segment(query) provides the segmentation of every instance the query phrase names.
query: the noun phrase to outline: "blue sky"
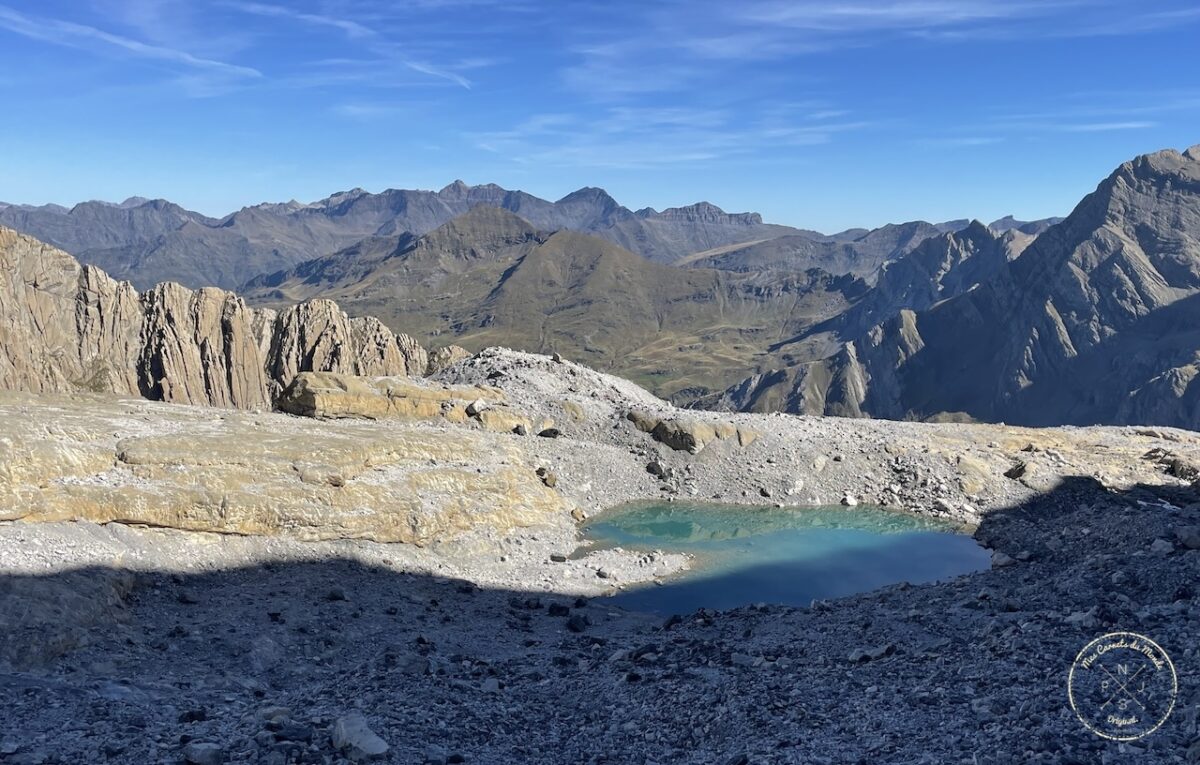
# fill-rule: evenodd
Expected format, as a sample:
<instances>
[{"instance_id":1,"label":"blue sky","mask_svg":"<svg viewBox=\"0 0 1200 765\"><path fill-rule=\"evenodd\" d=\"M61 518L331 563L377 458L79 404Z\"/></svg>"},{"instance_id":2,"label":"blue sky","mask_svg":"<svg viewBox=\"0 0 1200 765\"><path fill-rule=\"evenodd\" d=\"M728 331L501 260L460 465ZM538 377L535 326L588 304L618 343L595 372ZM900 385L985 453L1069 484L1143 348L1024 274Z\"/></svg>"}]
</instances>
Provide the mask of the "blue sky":
<instances>
[{"instance_id":1,"label":"blue sky","mask_svg":"<svg viewBox=\"0 0 1200 765\"><path fill-rule=\"evenodd\" d=\"M732 211L757 210L769 220L828 231L900 220L1063 215L1120 162L1142 152L1200 143L1200 7L1193 2L926 0L816 2L769 0L534 2L530 0L294 0L290 2L231 0L0 0L0 93L8 107L0 128L0 200L33 203L154 196L216 216L259 201L314 200L347 188L439 188L454 179L496 183L554 199L582 186L603 186L628 207L666 207L705 199Z\"/></svg>"}]
</instances>

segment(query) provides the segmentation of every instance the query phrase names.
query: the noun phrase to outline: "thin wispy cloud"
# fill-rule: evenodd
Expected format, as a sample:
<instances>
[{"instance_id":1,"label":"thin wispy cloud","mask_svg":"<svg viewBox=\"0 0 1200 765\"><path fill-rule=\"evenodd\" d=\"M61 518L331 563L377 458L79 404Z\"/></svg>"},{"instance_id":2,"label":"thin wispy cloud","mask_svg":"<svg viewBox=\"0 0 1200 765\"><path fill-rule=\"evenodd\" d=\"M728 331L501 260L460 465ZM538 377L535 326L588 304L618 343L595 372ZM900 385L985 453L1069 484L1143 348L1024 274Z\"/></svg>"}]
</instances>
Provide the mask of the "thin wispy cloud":
<instances>
[{"instance_id":1,"label":"thin wispy cloud","mask_svg":"<svg viewBox=\"0 0 1200 765\"><path fill-rule=\"evenodd\" d=\"M953 136L949 137L924 137L914 141L917 145L930 148L967 148L987 146L1001 143L1006 139L996 136Z\"/></svg>"},{"instance_id":2,"label":"thin wispy cloud","mask_svg":"<svg viewBox=\"0 0 1200 765\"><path fill-rule=\"evenodd\" d=\"M870 128L872 124L863 121L808 119L798 114L793 121L782 120L778 114L761 114L746 120L727 111L681 107L611 107L596 115L537 114L508 130L468 134L478 147L521 164L549 164L558 166L632 169L739 159L767 150L782 151L791 148L827 144L838 134Z\"/></svg>"},{"instance_id":3,"label":"thin wispy cloud","mask_svg":"<svg viewBox=\"0 0 1200 765\"><path fill-rule=\"evenodd\" d=\"M239 78L258 78L263 74L254 68L200 57L186 51L150 44L91 26L69 21L26 15L6 6L0 5L0 28L28 38L57 45L79 49L100 47L108 51Z\"/></svg>"},{"instance_id":4,"label":"thin wispy cloud","mask_svg":"<svg viewBox=\"0 0 1200 765\"><path fill-rule=\"evenodd\" d=\"M256 2L228 2L228 6L243 13L257 16L281 19L292 22L334 29L365 45L369 51L389 62L397 63L415 72L446 81L465 89L471 89L471 82L459 73L447 68L407 57L400 46L390 42L374 29L352 18L305 11L283 6Z\"/></svg>"},{"instance_id":5,"label":"thin wispy cloud","mask_svg":"<svg viewBox=\"0 0 1200 765\"><path fill-rule=\"evenodd\" d=\"M690 0L685 4L614 6L610 16L601 15L580 34L584 41L571 47L578 59L561 71L564 82L578 92L609 99L635 95L676 91L702 86L717 67L752 66L765 61L799 61L841 51L891 46L898 41L924 40L930 44L960 42L972 40L1017 41L1141 34L1200 22L1200 7L1159 10L1101 0L1041 0L1034 2L991 0L859 0L855 2L820 2L789 0L742 0L736 4L720 0Z\"/></svg>"},{"instance_id":6,"label":"thin wispy cloud","mask_svg":"<svg viewBox=\"0 0 1200 765\"><path fill-rule=\"evenodd\" d=\"M1080 6L1079 2L1067 3L1051 1L1033 3L1011 2L987 2L979 0L926 0L891 2L828 3L800 2L781 2L770 0L764 2L748 2L739 14L743 20L800 29L827 32L849 32L860 33L873 30L910 29L952 26L1051 14L1065 6Z\"/></svg>"},{"instance_id":7,"label":"thin wispy cloud","mask_svg":"<svg viewBox=\"0 0 1200 765\"><path fill-rule=\"evenodd\" d=\"M1096 100L1104 105L1080 106L998 115L988 120L989 128L1015 134L1078 133L1102 133L1144 130L1160 127L1162 116L1181 111L1200 111L1200 99L1184 97L1177 98L1155 97L1151 94L1144 94L1145 100L1119 103L1112 94Z\"/></svg>"},{"instance_id":8,"label":"thin wispy cloud","mask_svg":"<svg viewBox=\"0 0 1200 765\"><path fill-rule=\"evenodd\" d=\"M1157 127L1158 123L1149 121L1126 121L1124 122L1106 122L1058 125L1056 128L1065 132L1106 132L1128 130L1139 130Z\"/></svg>"},{"instance_id":9,"label":"thin wispy cloud","mask_svg":"<svg viewBox=\"0 0 1200 765\"><path fill-rule=\"evenodd\" d=\"M330 111L341 117L364 121L413 115L422 105L405 102L401 103L387 102L355 102L335 105Z\"/></svg>"},{"instance_id":10,"label":"thin wispy cloud","mask_svg":"<svg viewBox=\"0 0 1200 765\"><path fill-rule=\"evenodd\" d=\"M371 29L353 20L320 14L294 10L286 7L254 2L231 2L227 5L244 13L271 18L278 18L289 19L319 26L325 26L339 30L352 37L370 37L375 34Z\"/></svg>"}]
</instances>

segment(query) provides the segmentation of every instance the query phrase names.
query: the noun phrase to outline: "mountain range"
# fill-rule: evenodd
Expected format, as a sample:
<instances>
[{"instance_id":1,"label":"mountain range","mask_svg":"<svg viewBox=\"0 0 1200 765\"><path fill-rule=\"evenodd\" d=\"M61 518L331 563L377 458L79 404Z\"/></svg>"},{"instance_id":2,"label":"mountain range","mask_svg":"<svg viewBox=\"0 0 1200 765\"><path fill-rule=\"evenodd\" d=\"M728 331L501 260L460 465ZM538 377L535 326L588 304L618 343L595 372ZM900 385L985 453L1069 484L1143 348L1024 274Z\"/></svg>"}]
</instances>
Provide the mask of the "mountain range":
<instances>
[{"instance_id":1,"label":"mountain range","mask_svg":"<svg viewBox=\"0 0 1200 765\"><path fill-rule=\"evenodd\" d=\"M375 195L359 189L338 193L314 203L268 203L245 208L220 219L210 218L167 201L133 198L122 203L84 202L69 209L59 206L0 205L0 224L33 236L144 290L162 281L174 281L193 288L212 286L233 289L259 274L270 273L343 249L367 237L426 233L479 205L510 210L544 230L567 229L592 233L654 260L668 262L688 253L735 243L800 233L798 229L765 223L757 213L729 214L706 202L659 212L649 208L631 212L601 189L585 187L553 203L519 191L509 191L493 184L469 186L458 180L439 191L388 190Z\"/></svg>"},{"instance_id":2,"label":"mountain range","mask_svg":"<svg viewBox=\"0 0 1200 765\"><path fill-rule=\"evenodd\" d=\"M600 188L582 188L554 202L492 184L471 186L457 180L439 191L389 189L377 194L358 189L337 193L309 205L296 202L258 204L216 219L186 209L172 202L134 197L119 203L91 201L68 208L53 204L37 206L0 203L0 225L31 235L144 290L168 280L193 288L213 286L234 290L258 275L273 273L341 250L369 237L427 233L478 205L510 210L543 231L568 230L591 233L656 262L673 263L697 254L743 244L771 242L783 238L838 250L841 261L863 259L854 270L864 275L889 256L903 252L899 236L856 229L831 236L764 222L758 213L728 213L706 202L658 211L648 207L632 212ZM966 223L962 221L937 226L905 224L908 242ZM790 271L824 265L819 257L800 255L791 259ZM724 269L730 257L706 264Z\"/></svg>"},{"instance_id":3,"label":"mountain range","mask_svg":"<svg viewBox=\"0 0 1200 765\"><path fill-rule=\"evenodd\" d=\"M373 359L372 338L410 348L460 344L471 352L492 344L569 355L590 365L625 375L674 400L712 408L895 418L956 418L1034 424L1134 422L1200 426L1200 313L1200 147L1144 155L1120 166L1064 219L906 223L829 235L766 224L754 213L731 215L704 203L686 208L628 211L599 189L583 189L554 203L494 186L451 185L438 192L345 192L313 204L259 204L216 222L167 202L134 198L120 204L86 203L73 208L0 205L0 220L46 231L63 247L117 263L117 274L144 284L162 270L192 269L195 281L229 264L224 281L238 283L243 299L207 290L175 295L170 287L152 288L139 297L145 317L129 324L120 346L141 378L123 388L169 385L173 367L205 369L219 362L225 378L236 365L222 349L256 347L265 375L244 398L266 401L281 382L273 357L292 358L322 333L304 321L280 319L329 297L353 317L378 317L325 348L326 355ZM66 301L103 306L96 294L122 295L116 281L97 291L99 269L84 267ZM200 360L179 360L177 326L186 326ZM110 298L114 306L79 326L101 326L131 303ZM233 342L208 340L213 322L237 328ZM278 332L308 338L282 351L272 339ZM204 249L210 241L236 241L242 251ZM129 259L154 239L153 254ZM104 374L127 374L119 363Z\"/></svg>"},{"instance_id":4,"label":"mountain range","mask_svg":"<svg viewBox=\"0 0 1200 765\"><path fill-rule=\"evenodd\" d=\"M1035 425L1074 423L1138 423L1200 427L1200 245L1200 145L1183 152L1165 150L1123 163L1063 220L1045 230L1015 258L988 245L964 241L941 262L948 271L934 279L922 268L900 281L921 285L920 298L886 318L876 310L857 322L847 320L840 348L823 359L751 376L708 404L716 407L900 418L954 417ZM929 294L930 287L983 256L984 261L972 278L959 280L951 295ZM887 269L879 279L884 282L906 259ZM856 305L843 319L863 309ZM964 291L963 282L978 281ZM872 305L874 295L859 305Z\"/></svg>"}]
</instances>

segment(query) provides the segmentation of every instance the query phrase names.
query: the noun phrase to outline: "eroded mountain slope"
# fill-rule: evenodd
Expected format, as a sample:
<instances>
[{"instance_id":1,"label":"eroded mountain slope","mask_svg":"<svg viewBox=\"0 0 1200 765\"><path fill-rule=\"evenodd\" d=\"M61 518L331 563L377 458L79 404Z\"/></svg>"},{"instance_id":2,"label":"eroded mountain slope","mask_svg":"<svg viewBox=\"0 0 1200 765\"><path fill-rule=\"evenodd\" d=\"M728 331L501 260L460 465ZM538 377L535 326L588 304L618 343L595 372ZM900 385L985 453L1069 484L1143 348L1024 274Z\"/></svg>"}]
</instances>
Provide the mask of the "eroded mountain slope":
<instances>
[{"instance_id":1,"label":"eroded mountain slope","mask_svg":"<svg viewBox=\"0 0 1200 765\"><path fill-rule=\"evenodd\" d=\"M728 392L723 404L737 408L769 408L895 418L954 415L1027 424L1142 422L1200 428L1199 389L1194 384L1200 365L1200 181L1200 146L1181 153L1169 149L1124 163L1060 223L1046 230L1020 257L1003 266L977 288L923 310L908 310L871 328L824 361L750 378Z\"/></svg>"},{"instance_id":2,"label":"eroded mountain slope","mask_svg":"<svg viewBox=\"0 0 1200 765\"><path fill-rule=\"evenodd\" d=\"M720 390L764 362L765 348L843 310L864 288L860 281L813 270L788 276L740 274L710 269L681 269L655 263L600 238L566 230L547 234L510 212L481 206L423 237L374 238L342 252L251 282L244 293L253 304L272 305L318 296L334 299L353 315L373 315L429 344L453 342L474 350L497 344L538 352L558 351L597 367L631 377L667 396L683 390Z\"/></svg>"}]
</instances>

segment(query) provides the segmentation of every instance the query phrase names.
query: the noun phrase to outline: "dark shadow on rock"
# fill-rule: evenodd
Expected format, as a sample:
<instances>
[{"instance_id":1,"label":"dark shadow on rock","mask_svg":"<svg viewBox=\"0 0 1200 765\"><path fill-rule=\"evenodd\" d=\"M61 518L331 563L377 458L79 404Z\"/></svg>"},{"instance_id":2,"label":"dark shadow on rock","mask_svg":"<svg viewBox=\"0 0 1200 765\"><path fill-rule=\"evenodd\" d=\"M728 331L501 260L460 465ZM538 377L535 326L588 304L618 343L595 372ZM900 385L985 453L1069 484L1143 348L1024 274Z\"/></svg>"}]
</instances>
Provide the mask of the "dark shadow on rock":
<instances>
[{"instance_id":1,"label":"dark shadow on rock","mask_svg":"<svg viewBox=\"0 0 1200 765\"><path fill-rule=\"evenodd\" d=\"M556 763L856 763L1173 762L1195 745L1200 698L1195 680L1200 616L1200 551L1153 544L1200 520L1192 489L1146 486L1115 493L1086 478L1075 478L1028 502L991 513L976 532L979 540L1017 560L1011 565L932 585L900 585L807 608L747 607L719 613L705 610L669 620L621 612L600 599L577 603L572 596L487 588L338 560L274 564L195 575L144 574L96 568L41 577L0 576L0 706L5 712L0 763L159 763L218 753L227 762L342 762L330 739L336 720L357 710L391 748L381 762ZM1067 705L1066 682L1071 663L1086 642L1117 629L1151 636L1174 658L1181 685L1173 714L1161 730L1123 750L1085 730Z\"/></svg>"}]
</instances>

